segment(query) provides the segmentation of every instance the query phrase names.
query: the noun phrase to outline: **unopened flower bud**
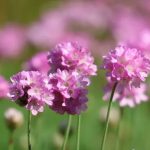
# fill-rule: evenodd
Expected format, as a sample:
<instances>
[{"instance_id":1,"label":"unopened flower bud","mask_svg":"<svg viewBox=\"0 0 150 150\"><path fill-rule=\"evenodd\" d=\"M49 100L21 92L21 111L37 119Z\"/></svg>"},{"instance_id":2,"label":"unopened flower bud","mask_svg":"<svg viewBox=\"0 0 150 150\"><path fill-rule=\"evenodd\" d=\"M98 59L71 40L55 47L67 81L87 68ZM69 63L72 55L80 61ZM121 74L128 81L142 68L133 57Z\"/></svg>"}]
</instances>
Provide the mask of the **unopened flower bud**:
<instances>
[{"instance_id":1,"label":"unopened flower bud","mask_svg":"<svg viewBox=\"0 0 150 150\"><path fill-rule=\"evenodd\" d=\"M115 108L112 107L110 111L109 120L109 122L112 127L116 127L120 119L120 113L119 109ZM101 122L105 122L106 120L107 112L108 108L106 107L102 107L99 112L99 117Z\"/></svg>"},{"instance_id":2,"label":"unopened flower bud","mask_svg":"<svg viewBox=\"0 0 150 150\"><path fill-rule=\"evenodd\" d=\"M5 115L5 119L7 127L11 130L14 130L22 125L24 120L23 115L22 113L14 108L10 108L8 109L7 109L4 115Z\"/></svg>"}]
</instances>

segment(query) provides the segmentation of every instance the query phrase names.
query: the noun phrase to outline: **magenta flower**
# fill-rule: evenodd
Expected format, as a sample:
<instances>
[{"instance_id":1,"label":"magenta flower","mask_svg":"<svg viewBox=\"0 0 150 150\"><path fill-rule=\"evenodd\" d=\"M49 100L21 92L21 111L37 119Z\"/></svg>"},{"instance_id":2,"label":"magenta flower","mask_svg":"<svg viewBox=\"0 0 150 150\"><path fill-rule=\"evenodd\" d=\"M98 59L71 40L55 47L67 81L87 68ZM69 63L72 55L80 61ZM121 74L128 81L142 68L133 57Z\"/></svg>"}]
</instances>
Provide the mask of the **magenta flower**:
<instances>
[{"instance_id":1,"label":"magenta flower","mask_svg":"<svg viewBox=\"0 0 150 150\"><path fill-rule=\"evenodd\" d=\"M5 98L7 98L7 94L9 90L9 84L1 75L0 77L0 99Z\"/></svg>"},{"instance_id":2,"label":"magenta flower","mask_svg":"<svg viewBox=\"0 0 150 150\"><path fill-rule=\"evenodd\" d=\"M25 34L24 30L19 26L15 25L8 25L4 27L5 28L0 29L0 56L3 57L15 57L17 56L22 52L26 41Z\"/></svg>"},{"instance_id":3,"label":"magenta flower","mask_svg":"<svg viewBox=\"0 0 150 150\"><path fill-rule=\"evenodd\" d=\"M24 68L30 71L38 71L45 74L48 74L48 72L50 68L50 66L48 64L47 56L47 52L40 52L38 53L34 56L26 63L24 64Z\"/></svg>"},{"instance_id":4,"label":"magenta flower","mask_svg":"<svg viewBox=\"0 0 150 150\"><path fill-rule=\"evenodd\" d=\"M145 57L140 50L123 46L119 46L112 50L107 54L109 55L104 56L104 61L102 67L104 69L107 71L106 75L113 81L124 81L124 83L136 86L139 86L141 81L145 81L146 76L147 77L150 70L150 60Z\"/></svg>"},{"instance_id":5,"label":"magenta flower","mask_svg":"<svg viewBox=\"0 0 150 150\"><path fill-rule=\"evenodd\" d=\"M69 114L79 114L82 112L80 111L85 111L87 107L86 103L87 101L87 96L86 98L87 92L87 91L85 88L85 87L88 83L88 81L87 81L82 78L80 78L79 74L75 72L69 72L65 70L64 71L58 70L57 73L50 74L50 84L52 84L53 93L55 98L54 99L50 105L49 105L51 109L61 114L64 114L65 112Z\"/></svg>"},{"instance_id":6,"label":"magenta flower","mask_svg":"<svg viewBox=\"0 0 150 150\"><path fill-rule=\"evenodd\" d=\"M58 69L63 70L72 71L76 70L80 74L87 76L96 75L97 68L96 65L93 64L94 60L90 53L89 54L88 50L82 47L76 43L71 42L67 42L67 43L58 44L53 50L49 52L48 59L49 63L51 67L50 73L51 72L56 72L57 70Z\"/></svg>"},{"instance_id":7,"label":"magenta flower","mask_svg":"<svg viewBox=\"0 0 150 150\"><path fill-rule=\"evenodd\" d=\"M53 97L50 84L48 84L48 80L47 76L45 76L36 71L23 71L19 73L13 76L12 76L11 80L12 84L10 86L9 97L18 104L25 107L31 111L33 115L37 115L39 112L43 112L45 105L51 101L54 97ZM46 98L46 93L49 96L47 97Z\"/></svg>"}]
</instances>

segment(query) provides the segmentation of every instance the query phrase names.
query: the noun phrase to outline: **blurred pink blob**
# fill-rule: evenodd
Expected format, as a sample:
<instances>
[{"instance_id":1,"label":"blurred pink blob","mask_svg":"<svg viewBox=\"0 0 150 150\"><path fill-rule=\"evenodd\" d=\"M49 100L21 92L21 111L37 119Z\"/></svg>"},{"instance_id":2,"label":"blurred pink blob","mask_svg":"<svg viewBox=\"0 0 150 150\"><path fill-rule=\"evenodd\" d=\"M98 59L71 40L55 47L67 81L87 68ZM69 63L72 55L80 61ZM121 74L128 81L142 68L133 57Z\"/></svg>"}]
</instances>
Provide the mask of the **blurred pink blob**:
<instances>
[{"instance_id":1,"label":"blurred pink blob","mask_svg":"<svg viewBox=\"0 0 150 150\"><path fill-rule=\"evenodd\" d=\"M25 63L23 67L28 70L31 71L38 71L45 74L48 74L49 69L50 71L50 66L49 66L47 58L48 52L44 51L45 52L40 52L34 55L29 61Z\"/></svg>"},{"instance_id":2,"label":"blurred pink blob","mask_svg":"<svg viewBox=\"0 0 150 150\"><path fill-rule=\"evenodd\" d=\"M113 100L119 102L119 105L122 107L128 106L130 107L134 107L139 104L143 102L145 102L149 100L148 96L146 94L147 88L146 84L142 83L140 87L138 88L134 88L136 87L129 88L127 85L123 90L120 84L118 86L115 92L115 94ZM109 100L111 92L113 85L112 81L111 83L110 81L105 88L105 92L103 98L105 100ZM119 89L121 88L122 90Z\"/></svg>"},{"instance_id":3,"label":"blurred pink blob","mask_svg":"<svg viewBox=\"0 0 150 150\"><path fill-rule=\"evenodd\" d=\"M119 21L114 23L114 28L113 33L114 31L114 37L115 37L117 42L122 44L122 43L127 45L131 47L135 47L139 49L148 57L150 56L150 27L149 23L147 19L141 16L137 13L134 12L130 10L125 9L124 12L122 9L118 16Z\"/></svg>"},{"instance_id":4,"label":"blurred pink blob","mask_svg":"<svg viewBox=\"0 0 150 150\"><path fill-rule=\"evenodd\" d=\"M95 38L95 34L99 33L109 26L110 26L111 13L110 12L108 8L102 5L97 5L97 3L88 1L84 2L79 1L73 2L72 1L68 3L64 5L63 5L52 11L48 11L41 16L40 20L34 23L28 30L28 37L30 41L30 42L39 47L49 48L59 42L70 41L77 41L82 44L86 46L92 45L92 47L97 39Z\"/></svg>"},{"instance_id":5,"label":"blurred pink blob","mask_svg":"<svg viewBox=\"0 0 150 150\"><path fill-rule=\"evenodd\" d=\"M23 28L17 25L11 24L9 25L8 25L0 29L0 57L15 57L17 56L22 52L25 45L26 38L25 37L25 33Z\"/></svg>"},{"instance_id":6,"label":"blurred pink blob","mask_svg":"<svg viewBox=\"0 0 150 150\"><path fill-rule=\"evenodd\" d=\"M27 35L31 43L32 43L37 46L46 47L50 47L52 45L57 43L60 38L64 35L65 31L65 25L66 25L64 17L59 11L56 11L52 12L48 12L44 13L44 14L39 21L35 22L29 29L28 31L28 35Z\"/></svg>"},{"instance_id":7,"label":"blurred pink blob","mask_svg":"<svg viewBox=\"0 0 150 150\"><path fill-rule=\"evenodd\" d=\"M9 85L8 81L5 80L3 76L0 75L0 99L8 97L7 96L7 94L9 90Z\"/></svg>"}]
</instances>

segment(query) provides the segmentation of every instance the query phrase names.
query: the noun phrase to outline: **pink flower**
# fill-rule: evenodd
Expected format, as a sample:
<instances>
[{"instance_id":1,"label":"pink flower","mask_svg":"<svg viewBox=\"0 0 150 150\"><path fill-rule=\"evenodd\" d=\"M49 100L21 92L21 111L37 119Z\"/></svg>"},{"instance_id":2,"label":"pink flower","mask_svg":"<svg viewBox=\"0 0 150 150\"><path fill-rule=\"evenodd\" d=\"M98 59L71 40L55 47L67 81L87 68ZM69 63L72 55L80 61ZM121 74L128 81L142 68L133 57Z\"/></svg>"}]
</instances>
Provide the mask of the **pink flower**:
<instances>
[{"instance_id":1,"label":"pink flower","mask_svg":"<svg viewBox=\"0 0 150 150\"><path fill-rule=\"evenodd\" d=\"M50 68L50 66L48 64L47 56L47 52L40 52L38 53L34 56L27 62L24 64L24 68L25 68L30 71L38 71L45 74L48 74L48 72Z\"/></svg>"},{"instance_id":2,"label":"pink flower","mask_svg":"<svg viewBox=\"0 0 150 150\"><path fill-rule=\"evenodd\" d=\"M123 81L128 84L136 86L139 86L141 81L145 81L146 76L147 77L150 70L150 60L145 57L140 50L123 46L119 46L112 50L107 54L107 55L102 58L104 58L104 62L103 63L102 68L106 70L106 73L109 78L113 81Z\"/></svg>"},{"instance_id":3,"label":"pink flower","mask_svg":"<svg viewBox=\"0 0 150 150\"><path fill-rule=\"evenodd\" d=\"M113 99L114 101L118 101L120 106L122 107L126 106L133 107L141 103L142 102L148 101L148 96L146 94L146 88L147 90L146 84L142 83L139 88L134 87L130 88L129 86L124 86L126 87L122 88L122 83L119 83L115 91L115 93ZM105 88L105 93L103 99L105 100L109 100L110 96L113 86L114 83L113 82L109 82Z\"/></svg>"},{"instance_id":4,"label":"pink flower","mask_svg":"<svg viewBox=\"0 0 150 150\"><path fill-rule=\"evenodd\" d=\"M86 110L87 106L87 104L86 104L88 100L86 94L87 96L87 91L85 88L87 82L86 80L84 84L83 81L83 79L81 79L78 73L74 72L69 72L65 70L64 71L58 70L57 73L50 74L50 79L49 83L52 84L53 94L54 94L54 98L49 106L51 109L61 114L67 113L70 114L80 114L81 112Z\"/></svg>"},{"instance_id":5,"label":"pink flower","mask_svg":"<svg viewBox=\"0 0 150 150\"><path fill-rule=\"evenodd\" d=\"M64 43L56 45L55 49L49 52L48 59L49 63L51 67L51 72L56 72L58 68L59 69L62 70L66 70L70 71L71 70L75 70L81 74L87 76L97 75L96 74L97 69L96 65L92 64L94 63L94 58L93 58L88 50L82 47L77 43L69 42L65 42L67 43Z\"/></svg>"},{"instance_id":6,"label":"pink flower","mask_svg":"<svg viewBox=\"0 0 150 150\"><path fill-rule=\"evenodd\" d=\"M44 110L45 105L51 103L50 101L54 98L52 94L51 84L48 84L48 77L36 71L23 71L15 75L11 78L11 82L9 93L9 97L15 102L21 106L23 106L31 111L33 115L37 115L39 112L43 112ZM46 96L47 95L49 96Z\"/></svg>"},{"instance_id":7,"label":"pink flower","mask_svg":"<svg viewBox=\"0 0 150 150\"><path fill-rule=\"evenodd\" d=\"M19 55L23 50L25 43L26 40L24 31L21 27L14 25L8 25L6 26L1 29L0 30L0 56L3 57L15 57Z\"/></svg>"},{"instance_id":8,"label":"pink flower","mask_svg":"<svg viewBox=\"0 0 150 150\"><path fill-rule=\"evenodd\" d=\"M0 77L0 99L5 98L7 98L7 94L9 90L9 85L8 81L6 81L1 75Z\"/></svg>"}]
</instances>

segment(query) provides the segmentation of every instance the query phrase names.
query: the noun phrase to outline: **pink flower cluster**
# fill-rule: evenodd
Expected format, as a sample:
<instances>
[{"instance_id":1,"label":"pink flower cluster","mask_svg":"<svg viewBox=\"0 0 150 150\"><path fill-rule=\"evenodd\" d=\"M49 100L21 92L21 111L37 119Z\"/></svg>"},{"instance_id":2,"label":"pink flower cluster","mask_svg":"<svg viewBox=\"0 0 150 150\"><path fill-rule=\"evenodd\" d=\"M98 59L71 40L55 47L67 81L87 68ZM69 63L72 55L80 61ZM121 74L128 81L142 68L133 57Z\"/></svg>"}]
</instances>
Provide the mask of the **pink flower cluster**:
<instances>
[{"instance_id":1,"label":"pink flower cluster","mask_svg":"<svg viewBox=\"0 0 150 150\"><path fill-rule=\"evenodd\" d=\"M49 75L45 75L45 72L31 71L23 71L15 75L11 79L12 83L10 87L9 96L11 99L20 105L25 107L31 111L34 116L39 112L43 112L45 105L47 105L53 110L61 114L67 113L70 114L79 114L87 108L87 92L86 88L90 82L89 77L92 75L96 75L96 69L97 71L96 65L93 64L93 58L88 51L76 43L72 43L68 42L69 43L64 43L60 44L53 50L49 52L48 59L50 64L50 68Z\"/></svg>"},{"instance_id":2,"label":"pink flower cluster","mask_svg":"<svg viewBox=\"0 0 150 150\"><path fill-rule=\"evenodd\" d=\"M58 69L56 73L50 74L50 82L52 85L54 97L55 97L50 107L53 110L61 114L65 113L66 112L69 114L79 114L87 108L86 102L88 101L87 96L86 98L87 93L87 89L86 91L85 87L88 83L88 81L84 81L77 72L69 72L65 70L62 71Z\"/></svg>"},{"instance_id":3,"label":"pink flower cluster","mask_svg":"<svg viewBox=\"0 0 150 150\"><path fill-rule=\"evenodd\" d=\"M47 76L45 76L35 71L23 71L11 77L11 81L12 83L10 87L9 93L9 97L14 101L21 106L23 106L30 110L32 110L31 111L33 115L37 115L38 112L43 112L45 104L49 104L53 98L52 92L51 91L51 87L49 83L48 85L48 80Z\"/></svg>"},{"instance_id":4,"label":"pink flower cluster","mask_svg":"<svg viewBox=\"0 0 150 150\"><path fill-rule=\"evenodd\" d=\"M148 96L146 94L147 87L146 84L142 83L139 88L134 87L130 88L129 86L125 86L124 89L122 83L119 83L117 86L113 99L113 101L118 101L120 106L123 107L127 106L132 107L133 107L141 103L142 102L148 101ZM114 83L115 82L112 82L108 81L108 83L104 89L104 93L105 93L103 97L104 100L109 100L110 96Z\"/></svg>"},{"instance_id":5,"label":"pink flower cluster","mask_svg":"<svg viewBox=\"0 0 150 150\"><path fill-rule=\"evenodd\" d=\"M112 50L107 54L109 55L103 56L104 60L102 68L105 69L106 69L106 74L109 78L110 76L111 81L123 81L128 84L135 86L139 86L141 81L144 81L147 76L148 76L148 72L150 71L150 60L145 57L140 50L123 46L119 46Z\"/></svg>"},{"instance_id":6,"label":"pink flower cluster","mask_svg":"<svg viewBox=\"0 0 150 150\"><path fill-rule=\"evenodd\" d=\"M148 75L150 70L150 60L145 57L140 50L123 46L119 46L115 48L116 49L110 51L107 56L104 56L104 61L102 67L102 68L106 70L106 74L108 78L108 83L106 87L105 88L105 94L103 98L106 100L110 99L109 98L114 85L117 81L117 85L113 99L119 101L120 106L128 106L133 107L137 104L142 103L140 102L145 101L149 100L145 93L146 91L146 86L143 82Z\"/></svg>"},{"instance_id":7,"label":"pink flower cluster","mask_svg":"<svg viewBox=\"0 0 150 150\"><path fill-rule=\"evenodd\" d=\"M55 72L58 70L56 69L72 71L76 70L80 74L87 76L89 76L96 75L96 71L97 69L96 65L92 64L94 63L94 59L93 58L88 50L82 47L77 43L69 42L65 42L67 43L58 44L53 50L49 52L48 59L49 63L51 67L50 73L51 72Z\"/></svg>"},{"instance_id":8,"label":"pink flower cluster","mask_svg":"<svg viewBox=\"0 0 150 150\"><path fill-rule=\"evenodd\" d=\"M87 108L86 102L88 101L87 96L86 98L87 92L86 88L89 84L89 77L96 74L97 67L93 64L94 60L90 53L89 54L88 50L82 47L77 43L68 42L66 43L58 44L53 50L49 52L48 59L51 68L50 71L49 78L50 76L50 81L54 88L54 96L55 94L54 103L50 107L55 111L61 113L75 114L79 114Z\"/></svg>"}]
</instances>

